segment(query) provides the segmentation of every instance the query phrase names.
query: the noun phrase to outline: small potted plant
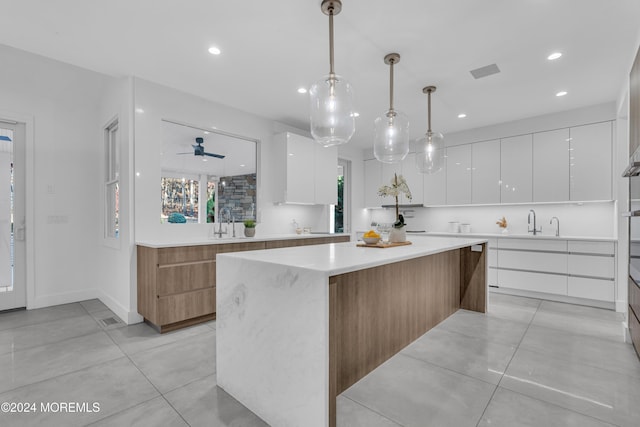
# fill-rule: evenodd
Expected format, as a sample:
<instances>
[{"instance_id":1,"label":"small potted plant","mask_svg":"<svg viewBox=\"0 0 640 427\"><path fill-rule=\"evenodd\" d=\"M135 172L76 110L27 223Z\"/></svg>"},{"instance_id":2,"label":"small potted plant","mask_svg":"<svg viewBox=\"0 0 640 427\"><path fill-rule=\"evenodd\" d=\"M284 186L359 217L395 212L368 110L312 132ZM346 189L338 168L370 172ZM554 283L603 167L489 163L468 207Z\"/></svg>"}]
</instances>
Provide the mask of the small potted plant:
<instances>
[{"instance_id":1,"label":"small potted plant","mask_svg":"<svg viewBox=\"0 0 640 427\"><path fill-rule=\"evenodd\" d=\"M244 220L244 235L247 237L254 237L255 235L255 231L256 223L255 221L251 219L246 219L248 220Z\"/></svg>"},{"instance_id":2,"label":"small potted plant","mask_svg":"<svg viewBox=\"0 0 640 427\"><path fill-rule=\"evenodd\" d=\"M383 197L390 196L395 197L395 206L396 220L389 234L389 242L395 243L406 242L406 234L404 218L399 212L399 206L398 197L403 193L408 200L412 200L412 196L410 190L406 181L402 175L395 174L391 181L391 185L385 185L379 188L378 195Z\"/></svg>"}]
</instances>

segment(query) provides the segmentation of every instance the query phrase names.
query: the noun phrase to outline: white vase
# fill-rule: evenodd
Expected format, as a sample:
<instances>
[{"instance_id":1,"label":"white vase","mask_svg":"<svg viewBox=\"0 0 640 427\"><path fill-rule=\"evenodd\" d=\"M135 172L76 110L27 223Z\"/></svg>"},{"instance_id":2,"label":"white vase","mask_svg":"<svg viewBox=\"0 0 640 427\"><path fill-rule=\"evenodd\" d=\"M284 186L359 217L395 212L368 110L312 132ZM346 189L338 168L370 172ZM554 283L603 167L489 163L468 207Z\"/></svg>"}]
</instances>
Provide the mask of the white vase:
<instances>
[{"instance_id":1,"label":"white vase","mask_svg":"<svg viewBox=\"0 0 640 427\"><path fill-rule=\"evenodd\" d=\"M398 243L405 242L406 240L406 231L405 227L399 228L395 228L395 227L391 229L389 236L389 242L392 243Z\"/></svg>"}]
</instances>

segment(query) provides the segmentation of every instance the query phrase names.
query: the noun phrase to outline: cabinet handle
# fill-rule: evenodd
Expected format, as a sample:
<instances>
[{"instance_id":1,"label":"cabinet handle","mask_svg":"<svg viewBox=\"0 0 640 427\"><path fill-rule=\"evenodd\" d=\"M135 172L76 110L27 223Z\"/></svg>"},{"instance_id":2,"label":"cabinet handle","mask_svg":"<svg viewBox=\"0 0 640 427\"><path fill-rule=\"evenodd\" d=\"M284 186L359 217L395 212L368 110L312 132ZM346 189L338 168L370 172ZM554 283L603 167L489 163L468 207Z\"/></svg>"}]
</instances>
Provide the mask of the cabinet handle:
<instances>
[{"instance_id":1,"label":"cabinet handle","mask_svg":"<svg viewBox=\"0 0 640 427\"><path fill-rule=\"evenodd\" d=\"M640 210L637 210L635 211L624 212L620 215L623 217L635 217L640 216Z\"/></svg>"}]
</instances>

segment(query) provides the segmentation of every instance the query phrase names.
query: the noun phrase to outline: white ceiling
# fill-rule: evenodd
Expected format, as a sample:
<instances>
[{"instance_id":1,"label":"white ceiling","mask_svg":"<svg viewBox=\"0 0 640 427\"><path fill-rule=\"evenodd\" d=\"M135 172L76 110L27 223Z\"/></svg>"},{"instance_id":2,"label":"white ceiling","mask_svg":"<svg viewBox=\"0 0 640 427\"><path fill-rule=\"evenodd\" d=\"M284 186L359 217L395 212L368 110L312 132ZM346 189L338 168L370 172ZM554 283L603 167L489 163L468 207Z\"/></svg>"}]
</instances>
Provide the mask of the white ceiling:
<instances>
[{"instance_id":1,"label":"white ceiling","mask_svg":"<svg viewBox=\"0 0 640 427\"><path fill-rule=\"evenodd\" d=\"M359 113L354 143L370 148L373 122L388 106L388 67L382 62L385 54L396 51L402 55L396 69L395 106L410 117L412 137L418 137L426 130L426 98L421 88L433 84L439 88L433 96L433 129L446 133L616 100L626 80L640 37L640 0L410 0L392 1L370 0L343 0L343 10L336 18L336 71L353 83ZM320 0L236 1L198 0L112 0L100 2L81 0L1 0L3 20L0 30L1 43L114 76L133 75L304 129L308 128L308 96L297 94L297 87L309 85L328 72L328 18L320 11ZM502 73L475 81L469 71L496 62ZM565 55L557 61L546 61L547 54L559 50ZM206 51L213 44L223 52L215 57ZM569 94L559 99L554 94L563 89ZM456 117L461 111L469 116L463 120Z\"/></svg>"}]
</instances>

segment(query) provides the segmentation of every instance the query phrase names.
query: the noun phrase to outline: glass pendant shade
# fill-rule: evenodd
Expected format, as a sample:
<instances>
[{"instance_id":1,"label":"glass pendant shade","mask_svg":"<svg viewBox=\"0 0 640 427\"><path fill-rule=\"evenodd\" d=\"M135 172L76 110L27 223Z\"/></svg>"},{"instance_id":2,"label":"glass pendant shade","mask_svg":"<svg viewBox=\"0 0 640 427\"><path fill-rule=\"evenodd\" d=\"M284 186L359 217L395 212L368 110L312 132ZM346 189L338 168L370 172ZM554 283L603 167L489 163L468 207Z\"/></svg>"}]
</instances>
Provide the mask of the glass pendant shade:
<instances>
[{"instance_id":1,"label":"glass pendant shade","mask_svg":"<svg viewBox=\"0 0 640 427\"><path fill-rule=\"evenodd\" d=\"M374 125L375 134L374 137L374 155L377 160L384 163L397 163L402 161L407 155L409 151L409 121L406 115L396 110L392 111L388 111L380 117L375 120Z\"/></svg>"},{"instance_id":2,"label":"glass pendant shade","mask_svg":"<svg viewBox=\"0 0 640 427\"><path fill-rule=\"evenodd\" d=\"M350 83L338 75L327 75L312 85L309 91L310 99L310 127L311 133L316 142L325 146L344 144L348 142L355 132L355 122L353 102L353 92Z\"/></svg>"},{"instance_id":3,"label":"glass pendant shade","mask_svg":"<svg viewBox=\"0 0 640 427\"><path fill-rule=\"evenodd\" d=\"M428 131L423 138L416 141L416 163L417 169L422 173L431 174L441 171L444 165L444 153L445 149L444 142L444 137L441 133Z\"/></svg>"}]
</instances>

